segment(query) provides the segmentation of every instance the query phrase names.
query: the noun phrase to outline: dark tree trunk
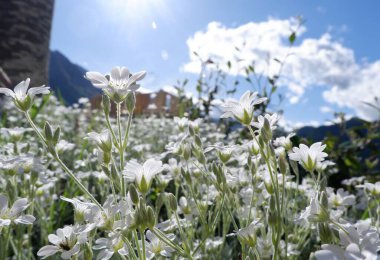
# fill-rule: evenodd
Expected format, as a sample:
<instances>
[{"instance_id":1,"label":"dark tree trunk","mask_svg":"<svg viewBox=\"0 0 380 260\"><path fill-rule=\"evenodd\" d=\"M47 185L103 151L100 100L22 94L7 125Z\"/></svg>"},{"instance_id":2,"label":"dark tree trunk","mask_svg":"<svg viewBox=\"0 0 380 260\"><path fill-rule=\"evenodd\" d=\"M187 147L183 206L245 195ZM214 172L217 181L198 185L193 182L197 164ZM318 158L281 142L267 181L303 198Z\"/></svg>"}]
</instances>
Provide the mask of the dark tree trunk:
<instances>
[{"instance_id":1,"label":"dark tree trunk","mask_svg":"<svg viewBox=\"0 0 380 260\"><path fill-rule=\"evenodd\" d=\"M50 35L52 20L54 0L0 0L0 66L8 76L11 82L11 87L30 76L32 86L42 85L48 83L48 72L49 50Z\"/></svg>"}]
</instances>

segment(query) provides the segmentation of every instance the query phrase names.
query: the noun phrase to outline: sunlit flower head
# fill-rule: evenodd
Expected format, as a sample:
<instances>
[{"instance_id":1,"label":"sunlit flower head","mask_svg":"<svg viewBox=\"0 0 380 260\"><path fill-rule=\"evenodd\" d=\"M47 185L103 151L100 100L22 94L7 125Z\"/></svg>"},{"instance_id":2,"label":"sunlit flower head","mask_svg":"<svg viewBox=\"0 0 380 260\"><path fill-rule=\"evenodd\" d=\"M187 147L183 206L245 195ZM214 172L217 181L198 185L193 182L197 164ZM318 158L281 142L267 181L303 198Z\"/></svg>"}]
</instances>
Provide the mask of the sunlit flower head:
<instances>
[{"instance_id":1,"label":"sunlit flower head","mask_svg":"<svg viewBox=\"0 0 380 260\"><path fill-rule=\"evenodd\" d=\"M105 94L109 96L112 100L118 103L123 102L126 98L129 92L137 90L140 86L136 82L144 78L146 74L145 70L134 74L131 74L129 70L125 67L114 67L109 74L104 75L98 72L90 71L85 74L85 78L89 80L94 86L103 90Z\"/></svg>"},{"instance_id":2,"label":"sunlit flower head","mask_svg":"<svg viewBox=\"0 0 380 260\"><path fill-rule=\"evenodd\" d=\"M30 82L30 78L25 79L27 80L21 82L17 85L14 88L14 92L10 89L6 88L0 88L0 93L2 93L13 98L14 104L15 102L16 107L22 111L26 111L29 110L33 103L34 97L39 94L50 94L49 87L47 87L43 86L30 88L28 89Z\"/></svg>"},{"instance_id":3,"label":"sunlit flower head","mask_svg":"<svg viewBox=\"0 0 380 260\"><path fill-rule=\"evenodd\" d=\"M276 129L277 126L276 125L279 119L279 116L275 113L271 115L269 114L265 114L265 116L259 115L257 119L257 122L252 122L252 126L253 126L258 129L260 129L265 126L264 125L265 119L267 119L269 123L270 129L272 130Z\"/></svg>"},{"instance_id":4,"label":"sunlit flower head","mask_svg":"<svg viewBox=\"0 0 380 260\"><path fill-rule=\"evenodd\" d=\"M126 179L131 182L136 182L137 187L141 193L146 193L149 189L151 185L152 180L155 175L159 173L163 170L162 162L154 159L149 159L142 165L135 161L130 161L126 166L123 174Z\"/></svg>"},{"instance_id":5,"label":"sunlit flower head","mask_svg":"<svg viewBox=\"0 0 380 260\"><path fill-rule=\"evenodd\" d=\"M254 106L263 102L267 100L267 98L257 98L259 92L254 92L246 91L241 97L239 101L235 100L229 100L224 103L221 107L223 111L222 118L227 118L229 117L237 119L240 122L245 125L250 125L253 118Z\"/></svg>"},{"instance_id":6,"label":"sunlit flower head","mask_svg":"<svg viewBox=\"0 0 380 260\"><path fill-rule=\"evenodd\" d=\"M98 146L102 151L106 152L110 152L112 148L112 143L111 136L109 130L105 130L100 133L92 132L91 132L87 134L87 139L89 139L95 141Z\"/></svg>"},{"instance_id":7,"label":"sunlit flower head","mask_svg":"<svg viewBox=\"0 0 380 260\"><path fill-rule=\"evenodd\" d=\"M289 153L289 158L292 160L297 161L308 171L313 171L317 165L319 163L323 161L327 155L323 150L325 149L326 145L322 145L321 141L320 142L315 143L309 147L301 143L299 147L294 147L293 149L293 153Z\"/></svg>"},{"instance_id":8,"label":"sunlit flower head","mask_svg":"<svg viewBox=\"0 0 380 260\"><path fill-rule=\"evenodd\" d=\"M85 243L87 240L87 233L81 232L76 227L70 226L65 226L67 227L57 229L56 234L51 234L48 236L49 242L54 245L48 245L41 248L36 254L44 259L57 253L61 253L61 259L70 259L76 255L80 252L80 245Z\"/></svg>"},{"instance_id":9,"label":"sunlit flower head","mask_svg":"<svg viewBox=\"0 0 380 260\"><path fill-rule=\"evenodd\" d=\"M35 217L31 215L25 215L21 213L28 207L28 203L26 198L19 199L14 202L12 206L13 207L8 208L8 199L9 198L4 195L0 195L0 227L4 226L8 226L12 223L19 224L31 224L35 221Z\"/></svg>"}]
</instances>

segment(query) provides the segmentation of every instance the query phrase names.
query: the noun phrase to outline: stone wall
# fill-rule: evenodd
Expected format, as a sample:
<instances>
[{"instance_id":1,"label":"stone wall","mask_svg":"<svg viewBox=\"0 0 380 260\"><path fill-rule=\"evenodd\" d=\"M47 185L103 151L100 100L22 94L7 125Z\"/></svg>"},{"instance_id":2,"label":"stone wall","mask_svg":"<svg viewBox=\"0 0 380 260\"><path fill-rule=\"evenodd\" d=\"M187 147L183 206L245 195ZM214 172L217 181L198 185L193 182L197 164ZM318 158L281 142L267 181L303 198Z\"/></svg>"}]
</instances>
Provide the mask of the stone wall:
<instances>
[{"instance_id":1,"label":"stone wall","mask_svg":"<svg viewBox=\"0 0 380 260\"><path fill-rule=\"evenodd\" d=\"M48 69L50 36L53 12L54 0L0 0L0 66L11 79L11 87L30 76L31 80L31 85L36 86L48 83Z\"/></svg>"}]
</instances>

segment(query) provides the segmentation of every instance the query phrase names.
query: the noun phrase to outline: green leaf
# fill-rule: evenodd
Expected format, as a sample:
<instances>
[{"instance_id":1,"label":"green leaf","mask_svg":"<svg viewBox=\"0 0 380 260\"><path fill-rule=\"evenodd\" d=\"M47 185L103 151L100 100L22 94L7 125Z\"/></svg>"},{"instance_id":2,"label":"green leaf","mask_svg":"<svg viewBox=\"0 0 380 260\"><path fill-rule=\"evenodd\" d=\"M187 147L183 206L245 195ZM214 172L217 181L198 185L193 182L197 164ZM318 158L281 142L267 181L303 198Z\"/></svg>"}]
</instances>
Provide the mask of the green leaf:
<instances>
[{"instance_id":1,"label":"green leaf","mask_svg":"<svg viewBox=\"0 0 380 260\"><path fill-rule=\"evenodd\" d=\"M290 44L293 44L296 39L296 33L295 32L291 32L293 33L289 36L289 40Z\"/></svg>"}]
</instances>

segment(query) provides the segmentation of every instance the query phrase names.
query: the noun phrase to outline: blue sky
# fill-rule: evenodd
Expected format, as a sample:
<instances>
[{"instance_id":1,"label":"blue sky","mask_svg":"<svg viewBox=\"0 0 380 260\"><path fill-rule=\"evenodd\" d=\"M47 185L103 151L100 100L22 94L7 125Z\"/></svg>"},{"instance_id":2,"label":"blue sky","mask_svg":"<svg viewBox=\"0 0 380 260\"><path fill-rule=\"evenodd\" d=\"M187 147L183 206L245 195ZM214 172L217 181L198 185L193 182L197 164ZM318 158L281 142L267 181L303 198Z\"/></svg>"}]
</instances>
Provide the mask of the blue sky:
<instances>
[{"instance_id":1,"label":"blue sky","mask_svg":"<svg viewBox=\"0 0 380 260\"><path fill-rule=\"evenodd\" d=\"M284 117L289 124L306 123L321 123L333 118L331 110L340 111L366 118L374 118L374 113L363 107L359 108L361 101L368 101L376 95L380 96L380 75L380 50L380 36L378 32L380 1L358 1L263 1L179 0L56 0L55 5L51 44L51 49L60 51L72 61L90 70L106 73L115 65L127 66L132 71L147 70L149 74L143 83L146 88L155 89L174 84L177 79L190 78L190 85L194 85L197 77L194 60L189 53L197 46L202 46L204 54L222 56L229 51L227 46L225 51L219 52L213 48L223 42L253 36L252 44L265 45L255 37L258 31L262 32L264 38L274 31L280 35L293 16L302 15L306 21L302 33L296 42L294 51L298 58L292 58L287 69L291 76L283 82L280 92L285 95L286 99L281 108L285 110ZM276 40L268 40L270 46L256 46L262 51L269 51L282 56L278 50L285 47L284 35L272 36L278 40L277 45L271 43ZM245 56L255 55L256 48L248 48ZM248 87L241 87L236 95L243 93Z\"/></svg>"}]
</instances>

